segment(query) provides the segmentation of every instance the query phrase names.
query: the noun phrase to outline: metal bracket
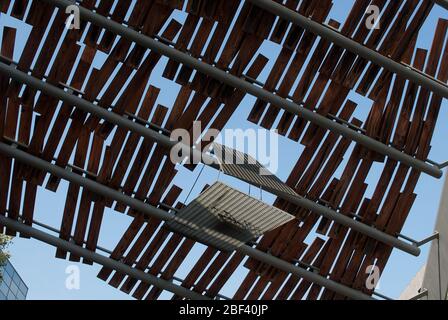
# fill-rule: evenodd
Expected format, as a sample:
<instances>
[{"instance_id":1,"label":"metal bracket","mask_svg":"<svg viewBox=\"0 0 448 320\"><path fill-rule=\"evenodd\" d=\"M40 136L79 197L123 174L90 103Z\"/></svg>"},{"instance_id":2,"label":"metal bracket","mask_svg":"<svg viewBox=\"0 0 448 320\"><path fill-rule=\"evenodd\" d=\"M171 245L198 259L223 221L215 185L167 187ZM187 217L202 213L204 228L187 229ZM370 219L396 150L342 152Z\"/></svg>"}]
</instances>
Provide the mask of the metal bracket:
<instances>
[{"instance_id":1,"label":"metal bracket","mask_svg":"<svg viewBox=\"0 0 448 320\"><path fill-rule=\"evenodd\" d=\"M420 241L415 240L404 235L398 233L397 236L409 241L414 245L418 247L420 247L426 244L427 243L439 238L439 232L435 231L436 232L432 235Z\"/></svg>"},{"instance_id":2,"label":"metal bracket","mask_svg":"<svg viewBox=\"0 0 448 320\"><path fill-rule=\"evenodd\" d=\"M299 260L294 260L293 262L297 264L298 266L302 268L313 272L314 273L319 273L320 271L320 269L307 263L303 262Z\"/></svg>"},{"instance_id":3,"label":"metal bracket","mask_svg":"<svg viewBox=\"0 0 448 320\"><path fill-rule=\"evenodd\" d=\"M351 129L359 132L363 134L365 134L367 133L366 129L359 127L350 122L338 117L337 116L332 114L328 114L327 117L330 119L347 126L347 127Z\"/></svg>"},{"instance_id":4,"label":"metal bracket","mask_svg":"<svg viewBox=\"0 0 448 320\"><path fill-rule=\"evenodd\" d=\"M429 296L428 295L428 290L424 288L419 290L421 290L422 291L415 296L409 299L410 300L420 300L421 298Z\"/></svg>"},{"instance_id":5,"label":"metal bracket","mask_svg":"<svg viewBox=\"0 0 448 320\"><path fill-rule=\"evenodd\" d=\"M175 213L176 213L180 210L178 209L161 202L159 202L159 207L166 210L171 211Z\"/></svg>"},{"instance_id":6,"label":"metal bracket","mask_svg":"<svg viewBox=\"0 0 448 320\"><path fill-rule=\"evenodd\" d=\"M240 77L243 79L262 88L265 88L266 84L246 74L244 74ZM291 95L287 95L283 97L301 106L304 106L304 102L303 101L297 102ZM279 91L276 89L272 90L271 89L271 93L278 95Z\"/></svg>"},{"instance_id":7,"label":"metal bracket","mask_svg":"<svg viewBox=\"0 0 448 320\"><path fill-rule=\"evenodd\" d=\"M436 232L432 235L424 239L417 243L418 248L419 247L422 246L427 243L437 239L439 239L439 232L435 231Z\"/></svg>"},{"instance_id":8,"label":"metal bracket","mask_svg":"<svg viewBox=\"0 0 448 320\"><path fill-rule=\"evenodd\" d=\"M63 82L59 82L59 86L63 87L63 88L67 89L67 92L71 94L74 94L78 96L83 96L86 94L83 91L69 85Z\"/></svg>"},{"instance_id":9,"label":"metal bracket","mask_svg":"<svg viewBox=\"0 0 448 320\"><path fill-rule=\"evenodd\" d=\"M391 298L375 291L372 294L385 300L391 300L389 301L395 300Z\"/></svg>"},{"instance_id":10,"label":"metal bracket","mask_svg":"<svg viewBox=\"0 0 448 320\"><path fill-rule=\"evenodd\" d=\"M140 124L144 126L149 127L149 129L156 131L165 135L169 136L171 135L171 131L157 125L153 123L143 119L134 114L127 112L125 112L125 115L128 119L133 120Z\"/></svg>"},{"instance_id":11,"label":"metal bracket","mask_svg":"<svg viewBox=\"0 0 448 320\"><path fill-rule=\"evenodd\" d=\"M444 169L444 168L448 167L448 161L447 161L443 163L441 163L441 164L429 159L428 159L425 161L435 166L440 169Z\"/></svg>"}]
</instances>

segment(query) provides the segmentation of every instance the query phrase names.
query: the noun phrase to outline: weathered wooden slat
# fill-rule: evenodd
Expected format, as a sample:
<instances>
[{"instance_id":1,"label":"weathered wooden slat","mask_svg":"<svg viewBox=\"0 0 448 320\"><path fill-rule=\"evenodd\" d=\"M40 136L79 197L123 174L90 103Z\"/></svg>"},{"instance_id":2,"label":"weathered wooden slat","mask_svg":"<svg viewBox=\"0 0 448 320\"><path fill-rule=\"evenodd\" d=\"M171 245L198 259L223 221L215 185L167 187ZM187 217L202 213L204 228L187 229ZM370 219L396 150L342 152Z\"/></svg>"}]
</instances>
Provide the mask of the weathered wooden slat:
<instances>
[{"instance_id":1,"label":"weathered wooden slat","mask_svg":"<svg viewBox=\"0 0 448 320\"><path fill-rule=\"evenodd\" d=\"M11 2L11 0L4 0L6 1L2 1L2 3L0 5L0 11L5 13L7 12Z\"/></svg>"},{"instance_id":2,"label":"weathered wooden slat","mask_svg":"<svg viewBox=\"0 0 448 320\"><path fill-rule=\"evenodd\" d=\"M239 12L240 1L187 1L185 25L170 19L174 10L183 10L183 0L121 1L116 2L87 0L81 4L149 36L159 35L171 41L175 39L174 47L240 77L245 73L251 78L258 79L268 60L260 54L250 63L268 37L282 46L281 53L266 80L265 88L285 98L291 95L294 101L324 116L336 116L366 130L367 134L423 160L427 160L442 99L336 46L330 44L299 27L295 26L249 3L244 3ZM124 116L133 115L156 124L170 131L180 127L192 131L192 121L201 121L203 126L221 130L238 110L245 94L170 60L162 75L181 84L174 107L157 104L158 90L151 86L153 72L165 61L160 56L111 33L82 21L81 30L64 31L67 15L60 9L52 20L55 8L47 4L16 0L11 14L31 26L31 32L18 59L18 68L59 87L73 88L73 93ZM168 158L168 151L160 146L71 106L39 93L31 88L0 77L0 139L8 143L17 139L22 149L65 168L74 155L73 171L156 206L162 203L179 207L180 188L174 187L166 193L178 171ZM322 202L345 215L358 214L360 220L393 235L400 231L411 209L420 172L378 155L350 142L280 109L258 100L248 118L266 128L277 126L281 133L305 146L286 183L307 199ZM263 236L257 247L286 261L310 260L322 275L370 294L364 286L366 266L374 264L383 270L391 252L391 248L277 198L273 205L296 215L296 220ZM191 268L183 286L214 298L246 258L238 254L220 253L209 247L201 257L189 256L196 242L166 230L161 221L145 218L138 212L127 210L133 220L110 257L170 281L187 257L191 257ZM448 76L448 67L443 62L448 55L448 48L442 53L448 23L443 18L438 24L427 64L425 49L415 48L418 32L433 6L432 2L368 0L356 0L341 29L342 33L393 59L407 63L445 82ZM270 266L248 259L244 265L250 269L248 276L240 281L235 297L251 299L345 299L330 291L288 275ZM105 208L112 207L117 211L126 212L127 206L97 196L70 183L61 228L60 238L70 240L72 233L77 244L95 252L98 243ZM4 173L0 179L0 213L16 219L21 214L28 225L32 224L38 186L43 184L47 174L1 157L0 162ZM97 276L139 299L157 299L162 291L104 267ZM287 0L285 5L318 22L328 21L336 29L340 24L328 18L333 1ZM375 101L366 119L351 118L357 106L347 98L357 83L356 91ZM366 9L370 3L382 8L382 22L388 27L371 30L365 27ZM14 29L5 27L1 55L12 58L15 36ZM373 171L373 161L383 170L374 175L377 180L373 195L366 197L367 179ZM46 188L55 191L60 183L58 178L51 175ZM5 12L11 5L10 1L1 1L0 11ZM316 240L320 243L319 250L311 255ZM56 256L66 259L66 253L58 249ZM325 241L314 234L315 230L329 239ZM178 170L194 169L192 164Z\"/></svg>"},{"instance_id":3,"label":"weathered wooden slat","mask_svg":"<svg viewBox=\"0 0 448 320\"><path fill-rule=\"evenodd\" d=\"M150 219L141 234L136 241L129 252L124 259L124 263L131 265L136 263L141 268L145 267L144 264L143 258L137 262L138 257L149 241L154 235L161 223L161 222L155 219ZM179 187L173 186L173 187L164 199L164 203L168 205L173 205L176 200L182 191ZM128 277L121 288L121 290L127 293L131 292L137 281L136 279L130 278ZM118 272L114 274L114 275L110 281L109 284L117 288L126 276L126 275ZM126 242L128 243L122 242L121 245L130 246L131 241ZM147 263L149 264L150 258L146 258L149 259ZM139 220L138 215L136 220ZM146 250L149 252L149 249ZM153 251L157 249L153 249Z\"/></svg>"},{"instance_id":4,"label":"weathered wooden slat","mask_svg":"<svg viewBox=\"0 0 448 320\"><path fill-rule=\"evenodd\" d=\"M174 250L175 250L177 246L180 242L184 236L177 234L173 234L168 242L164 248L163 252L161 252L157 258L154 263L149 269L148 273L152 274L157 276L160 269L166 264ZM143 298L150 286L145 283L141 283L137 289L135 295L139 295L138 298ZM129 293L134 285L135 279L126 288L122 287L121 290ZM142 292L141 297L140 292ZM126 282L125 286L128 283Z\"/></svg>"},{"instance_id":5,"label":"weathered wooden slat","mask_svg":"<svg viewBox=\"0 0 448 320\"><path fill-rule=\"evenodd\" d=\"M137 235L139 231L144 223L144 219L143 216L139 216L133 219L131 223L125 232L117 245L114 249L110 257L118 261L122 258L129 245ZM112 269L106 268L102 268L97 276L99 278L105 281L109 278L113 271Z\"/></svg>"},{"instance_id":6,"label":"weathered wooden slat","mask_svg":"<svg viewBox=\"0 0 448 320\"><path fill-rule=\"evenodd\" d=\"M189 239L185 239L179 249L165 269L161 274L161 278L167 280L172 279L176 271L180 266L187 256L193 247L195 242ZM158 298L163 291L159 289L154 286L146 297L147 300L154 300Z\"/></svg>"},{"instance_id":7,"label":"weathered wooden slat","mask_svg":"<svg viewBox=\"0 0 448 320\"><path fill-rule=\"evenodd\" d=\"M66 240L70 240L72 233L72 228L74 221L75 214L80 190L80 186L70 183L69 185L63 216L61 223L60 232L60 238ZM88 135L85 130L78 143L76 151L75 156L74 164L80 168L84 166L86 159L88 144ZM65 259L67 254L64 250L57 249L56 256L58 258Z\"/></svg>"},{"instance_id":8,"label":"weathered wooden slat","mask_svg":"<svg viewBox=\"0 0 448 320\"><path fill-rule=\"evenodd\" d=\"M23 19L26 9L29 3L29 0L16 0L12 9L11 14L14 17L21 20L22 19Z\"/></svg>"},{"instance_id":9,"label":"weathered wooden slat","mask_svg":"<svg viewBox=\"0 0 448 320\"><path fill-rule=\"evenodd\" d=\"M218 252L216 248L208 247L197 262L193 267L186 277L182 283L182 286L189 289L193 286L199 276L204 270L216 254ZM179 299L179 297L174 295L173 299Z\"/></svg>"}]
</instances>

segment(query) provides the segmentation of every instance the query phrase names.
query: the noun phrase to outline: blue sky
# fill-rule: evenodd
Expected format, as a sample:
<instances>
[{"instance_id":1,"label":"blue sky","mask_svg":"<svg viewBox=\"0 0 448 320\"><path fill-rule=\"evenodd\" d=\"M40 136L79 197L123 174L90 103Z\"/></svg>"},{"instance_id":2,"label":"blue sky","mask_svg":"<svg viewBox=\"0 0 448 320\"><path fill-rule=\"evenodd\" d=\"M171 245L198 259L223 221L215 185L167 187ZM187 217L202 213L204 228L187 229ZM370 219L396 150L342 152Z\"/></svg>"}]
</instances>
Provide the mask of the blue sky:
<instances>
[{"instance_id":1,"label":"blue sky","mask_svg":"<svg viewBox=\"0 0 448 320\"><path fill-rule=\"evenodd\" d=\"M65 269L73 263L54 258L55 249L34 240L15 239L10 249L13 256L12 262L30 288L28 298L33 299L130 299L130 297L95 277L100 266L89 266L79 265L81 272L81 290L67 290L65 284L67 276ZM424 238L432 233L443 180L438 180L423 174L416 190L418 197L403 231L404 234L416 239ZM395 250L383 275L378 291L393 298L397 297L410 280L425 262L429 246L423 248L421 256L417 258ZM62 183L57 193L39 190L35 219L58 228L64 207L67 184ZM101 246L112 250L131 220L127 216L110 211L106 213L100 241ZM448 161L448 153L445 140L448 135L448 128L445 121L448 115L448 102L444 100L430 155L430 159L440 162ZM278 174L282 180L286 178L303 148L286 139L280 138L280 167ZM153 73L150 83L162 89L157 103L168 106L172 105L180 86L160 77L166 58ZM440 17L448 18L448 13L436 5L420 34L418 45L424 48L430 47L437 21ZM249 128L254 126L245 120L254 102L254 97L247 96L243 101L238 113L228 122L227 128ZM3 15L0 18L0 32L5 25L13 26L19 29L16 50L16 61L27 38L30 28L21 22ZM174 182L185 189L180 199L185 199L191 187L191 182L195 180L199 172L200 167L194 172L182 170ZM351 7L353 1L341 0L334 0L334 7L329 17L343 22ZM218 178L217 172L206 167L190 197L190 201L201 190L204 184L215 182ZM371 101L354 93L348 97L360 105L355 116L364 119ZM271 68L279 51L279 46L266 42L260 51L271 60L266 70ZM245 274L245 270L241 267L222 292L230 297L238 282ZM248 191L248 186L231 178L221 176L220 180L228 183L244 191ZM185 277L190 267L188 258L176 275L181 278ZM190 257L199 256L204 248L201 244L193 249ZM104 58L103 54L98 54L95 64L100 66ZM262 197L264 201L272 201L273 197L266 194ZM183 14L177 14L176 18L182 23L184 18ZM267 75L266 71L260 77L261 82ZM164 294L163 299L170 296ZM373 174L382 172L377 170ZM372 192L372 185L368 192Z\"/></svg>"}]
</instances>

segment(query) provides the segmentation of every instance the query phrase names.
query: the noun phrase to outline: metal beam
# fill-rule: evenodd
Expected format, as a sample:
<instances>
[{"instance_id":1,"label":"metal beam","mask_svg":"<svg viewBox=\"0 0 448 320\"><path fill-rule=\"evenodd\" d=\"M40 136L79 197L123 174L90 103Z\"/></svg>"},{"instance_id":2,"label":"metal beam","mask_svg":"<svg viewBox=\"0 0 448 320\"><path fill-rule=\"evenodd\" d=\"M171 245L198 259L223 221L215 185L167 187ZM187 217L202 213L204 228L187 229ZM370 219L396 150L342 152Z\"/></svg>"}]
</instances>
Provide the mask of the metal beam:
<instances>
[{"instance_id":1,"label":"metal beam","mask_svg":"<svg viewBox=\"0 0 448 320\"><path fill-rule=\"evenodd\" d=\"M128 196L116 190L99 183L93 180L88 179L73 172L59 167L40 158L27 153L7 144L0 142L0 153L16 159L20 162L28 164L36 168L52 174L58 177L74 183L83 187L101 196L121 202L138 211L150 216L163 220L172 220L175 216L175 215L154 207L150 206L139 200Z\"/></svg>"},{"instance_id":2,"label":"metal beam","mask_svg":"<svg viewBox=\"0 0 448 320\"><path fill-rule=\"evenodd\" d=\"M436 241L432 241L430 248L423 279L422 288L427 290L428 298L430 300L448 300L448 233L448 177L443 186L438 212L434 229L438 236Z\"/></svg>"},{"instance_id":3,"label":"metal beam","mask_svg":"<svg viewBox=\"0 0 448 320\"><path fill-rule=\"evenodd\" d=\"M344 286L334 281L315 273L295 266L285 261L246 245L242 246L237 251L259 261L264 262L284 271L290 273L326 288L337 293L340 293L345 296L357 300L375 300L375 299L361 292L346 286Z\"/></svg>"},{"instance_id":4,"label":"metal beam","mask_svg":"<svg viewBox=\"0 0 448 320\"><path fill-rule=\"evenodd\" d=\"M363 293L309 271L302 269L276 257L245 245L237 249L237 251L265 263L269 264L286 272L291 273L306 280L317 284L350 298L360 300L371 300L373 298ZM9 145L0 142L0 153L41 170L49 172L59 177L80 185L88 187L91 192L106 196L105 189L114 190L96 182L90 181L95 184L86 183L88 179L68 171ZM159 213L160 209L123 194L117 195L118 192L108 192L107 195L110 199L119 201L128 204L133 204L134 207L143 209L142 213L151 217L156 216L163 220L170 220L173 215L166 213L165 217ZM0 224L8 225L2 221L7 220L11 224L10 220L0 215ZM11 227L21 232L17 227L22 227L22 223L15 224ZM43 238L49 241L63 240L53 237L55 239L47 238ZM86 256L87 259L94 261L91 256ZM71 251L65 247L62 247L63 250ZM140 205L135 205L135 202L140 202ZM26 232L30 229L21 229ZM66 242L60 244L67 246ZM81 256L78 252L73 252L77 254ZM69 249L76 249L72 247ZM95 256L98 260L100 258ZM105 260L100 261L105 262Z\"/></svg>"},{"instance_id":5,"label":"metal beam","mask_svg":"<svg viewBox=\"0 0 448 320\"><path fill-rule=\"evenodd\" d=\"M422 251L415 245L401 240L366 224L353 219L341 213L337 213L336 211L305 198L301 197L295 197L289 194L284 193L280 197L285 200L296 205L314 212L339 223L365 235L372 238L413 255L418 257Z\"/></svg>"},{"instance_id":6,"label":"metal beam","mask_svg":"<svg viewBox=\"0 0 448 320\"><path fill-rule=\"evenodd\" d=\"M437 178L442 177L442 171L438 168L413 157L392 147L382 143L361 133L357 132L293 102L287 100L268 91L254 85L249 82L201 61L187 54L114 21L81 6L79 7L81 19L83 19L108 30L153 51L179 62L239 90L249 93L263 100L279 107L289 112L297 115L323 128L330 130L358 143L374 151L392 158L418 170L426 173ZM404 76L407 75L407 78L425 79L424 84L428 82L440 90L434 90L443 96L448 97L448 89L442 85L415 73L408 68L403 66L397 67L397 63L389 59L390 64ZM73 2L66 0L38 0L52 4L63 10ZM254 1L258 6L258 2L268 5L271 1L258 1ZM302 17L308 24L312 21ZM319 24L319 28L326 28ZM284 6L279 7L287 10ZM290 10L293 14L296 12Z\"/></svg>"},{"instance_id":7,"label":"metal beam","mask_svg":"<svg viewBox=\"0 0 448 320\"><path fill-rule=\"evenodd\" d=\"M48 83L44 82L25 73L13 67L0 62L0 73L6 74L16 81L26 84L35 89L64 101L68 105L77 107L85 111L93 114L123 128L127 129L164 146L170 148L176 145L180 146L184 153L193 155L197 159L203 159L205 163L219 170L220 169L216 159L189 146L170 140L170 138L160 133L130 120L122 116L92 103L69 93ZM420 249L416 246L403 241L365 224L335 211L308 199L299 196L295 196L274 190L266 190L281 198L329 219L379 241L399 249L416 256L420 255Z\"/></svg>"},{"instance_id":8,"label":"metal beam","mask_svg":"<svg viewBox=\"0 0 448 320\"><path fill-rule=\"evenodd\" d=\"M269 0L245 0L290 22L301 27L306 30L323 38L349 51L386 69L428 89L438 95L442 97L448 98L448 86L440 81L434 78L410 68L383 55L378 52L367 47L362 44L357 42L326 26L314 21L310 18L304 16L290 9L279 3ZM440 5L446 5L446 1L438 1Z\"/></svg>"},{"instance_id":9,"label":"metal beam","mask_svg":"<svg viewBox=\"0 0 448 320\"><path fill-rule=\"evenodd\" d=\"M209 300L209 298L168 281L129 266L121 262L117 261L81 247L75 244L51 235L22 223L0 215L0 224L12 229L25 235L74 254L99 264L105 267L121 272L139 280L154 286L160 289L169 291L177 295L194 300Z\"/></svg>"}]
</instances>

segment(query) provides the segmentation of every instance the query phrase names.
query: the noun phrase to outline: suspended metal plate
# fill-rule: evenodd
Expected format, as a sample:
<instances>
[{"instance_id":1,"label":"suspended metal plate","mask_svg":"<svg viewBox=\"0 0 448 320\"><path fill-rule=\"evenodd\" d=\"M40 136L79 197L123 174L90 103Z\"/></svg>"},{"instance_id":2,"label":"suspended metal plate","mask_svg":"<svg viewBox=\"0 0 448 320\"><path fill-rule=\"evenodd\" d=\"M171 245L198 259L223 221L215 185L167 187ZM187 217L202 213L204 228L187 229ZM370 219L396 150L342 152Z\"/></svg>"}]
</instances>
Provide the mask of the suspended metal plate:
<instances>
[{"instance_id":1,"label":"suspended metal plate","mask_svg":"<svg viewBox=\"0 0 448 320\"><path fill-rule=\"evenodd\" d=\"M197 198L177 213L175 219L167 223L167 226L176 232L181 233L193 239L205 244L210 245L224 251L230 251L236 249L244 244L257 238L263 234L276 228L294 219L292 215L247 195L220 182L217 182L207 189Z\"/></svg>"},{"instance_id":2,"label":"suspended metal plate","mask_svg":"<svg viewBox=\"0 0 448 320\"><path fill-rule=\"evenodd\" d=\"M279 192L297 196L297 193L261 164L255 159L247 154L217 143L213 143L213 151L218 160L222 171L226 174L244 181L250 184L261 188L269 192L274 191L277 193Z\"/></svg>"}]
</instances>

